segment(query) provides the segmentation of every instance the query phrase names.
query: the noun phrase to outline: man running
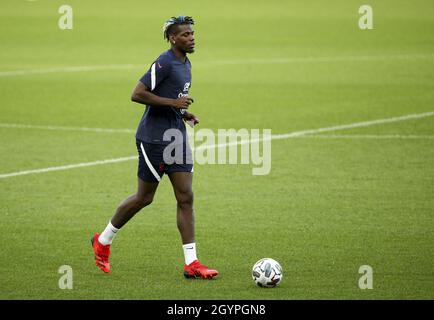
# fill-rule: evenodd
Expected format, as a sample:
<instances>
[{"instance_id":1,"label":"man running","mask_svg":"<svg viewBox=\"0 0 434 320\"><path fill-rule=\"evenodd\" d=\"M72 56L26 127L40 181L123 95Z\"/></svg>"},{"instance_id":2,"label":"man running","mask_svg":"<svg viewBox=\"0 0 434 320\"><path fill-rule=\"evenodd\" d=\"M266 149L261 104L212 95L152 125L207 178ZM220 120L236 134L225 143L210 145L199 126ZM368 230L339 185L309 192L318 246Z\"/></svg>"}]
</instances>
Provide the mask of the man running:
<instances>
[{"instance_id":1,"label":"man running","mask_svg":"<svg viewBox=\"0 0 434 320\"><path fill-rule=\"evenodd\" d=\"M191 84L191 64L186 55L194 52L195 45L193 25L194 21L192 17L184 16L170 18L164 25L164 37L170 44L171 48L160 55L147 72L140 80L132 93L131 101L146 105L146 109L138 127L136 135L136 144L139 155L138 174L138 191L124 200L119 206L107 226L101 234L95 234L91 240L95 256L96 264L104 273L110 272L109 256L111 243L119 230L124 225L140 210L152 203L158 185L164 173L168 175L174 190L177 203L177 224L182 240L185 262L183 275L187 278L198 278L211 279L218 275L218 271L201 264L197 258L196 251L192 185L193 171L193 164L191 160L191 152L188 142L184 121L194 125L200 121L195 115L186 111L193 100L188 94ZM179 132L182 149L182 161L167 162L167 146L174 143L167 132Z\"/></svg>"}]
</instances>

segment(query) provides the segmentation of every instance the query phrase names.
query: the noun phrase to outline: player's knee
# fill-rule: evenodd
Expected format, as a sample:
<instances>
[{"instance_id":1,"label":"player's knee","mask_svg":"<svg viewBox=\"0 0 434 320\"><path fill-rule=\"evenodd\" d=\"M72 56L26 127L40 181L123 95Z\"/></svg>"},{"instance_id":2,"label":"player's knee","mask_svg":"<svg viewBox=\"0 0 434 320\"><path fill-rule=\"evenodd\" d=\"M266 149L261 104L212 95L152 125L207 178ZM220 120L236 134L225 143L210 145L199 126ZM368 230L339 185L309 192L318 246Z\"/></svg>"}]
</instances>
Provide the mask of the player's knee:
<instances>
[{"instance_id":1,"label":"player's knee","mask_svg":"<svg viewBox=\"0 0 434 320\"><path fill-rule=\"evenodd\" d=\"M178 191L176 194L177 202L180 207L191 207L193 204L194 196L192 191L190 190L187 190L183 191Z\"/></svg>"},{"instance_id":2,"label":"player's knee","mask_svg":"<svg viewBox=\"0 0 434 320\"><path fill-rule=\"evenodd\" d=\"M138 206L142 208L147 206L151 204L153 200L154 195L152 194L146 194L144 195L139 197L138 195L137 200L137 202Z\"/></svg>"}]
</instances>

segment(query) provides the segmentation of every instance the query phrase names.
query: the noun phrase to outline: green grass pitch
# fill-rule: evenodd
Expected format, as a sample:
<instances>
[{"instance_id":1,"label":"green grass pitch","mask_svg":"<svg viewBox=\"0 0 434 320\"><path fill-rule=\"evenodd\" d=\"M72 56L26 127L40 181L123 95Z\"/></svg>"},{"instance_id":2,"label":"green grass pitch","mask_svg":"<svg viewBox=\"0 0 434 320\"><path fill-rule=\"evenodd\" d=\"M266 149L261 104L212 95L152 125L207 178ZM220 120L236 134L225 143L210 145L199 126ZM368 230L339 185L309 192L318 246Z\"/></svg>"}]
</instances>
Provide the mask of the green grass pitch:
<instances>
[{"instance_id":1,"label":"green grass pitch","mask_svg":"<svg viewBox=\"0 0 434 320\"><path fill-rule=\"evenodd\" d=\"M162 2L131 0L112 2L98 0L50 1L1 0L0 9L0 299L434 299L434 116L430 116L320 133L309 136L272 140L272 169L268 176L252 176L252 165L196 165L194 182L198 253L200 260L222 272L215 281L187 280L182 277L183 255L175 218L175 202L168 178L164 177L154 201L121 230L112 246L112 272L106 276L95 267L89 240L92 234L103 230L120 201L136 190L136 160L11 177L4 174L136 155L134 133L144 108L129 101L133 87L155 58L168 47L161 33L163 22L172 15L188 14L196 18L196 52L190 57L193 65L192 111L202 119L199 128L272 129L273 135L425 113L434 111L434 4L431 0L399 1L372 0L374 30L362 30L358 27L360 0L312 1L227 1ZM285 272L281 285L273 290L256 287L251 278L252 265L263 256L279 260ZM58 8L65 3L73 8L73 30L60 30ZM73 290L60 290L58 268L64 264L73 268ZM60 127L128 129L132 132L99 132L10 126L11 124ZM360 265L373 267L373 289L361 290L358 285Z\"/></svg>"}]
</instances>

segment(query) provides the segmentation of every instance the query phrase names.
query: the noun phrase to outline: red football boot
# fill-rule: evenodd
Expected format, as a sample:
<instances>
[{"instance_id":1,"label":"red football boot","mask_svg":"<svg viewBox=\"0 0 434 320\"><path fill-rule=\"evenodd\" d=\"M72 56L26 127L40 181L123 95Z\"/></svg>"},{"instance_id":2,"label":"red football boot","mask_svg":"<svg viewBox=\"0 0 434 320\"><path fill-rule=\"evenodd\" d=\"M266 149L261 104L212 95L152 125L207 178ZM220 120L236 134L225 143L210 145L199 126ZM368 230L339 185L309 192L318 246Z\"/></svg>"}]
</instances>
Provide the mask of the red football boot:
<instances>
[{"instance_id":1,"label":"red football boot","mask_svg":"<svg viewBox=\"0 0 434 320\"><path fill-rule=\"evenodd\" d=\"M109 261L110 249L110 245L103 245L98 241L99 235L100 234L95 234L91 240L92 246L94 251L95 257L96 266L98 266L103 272L108 273L110 272L110 265Z\"/></svg>"},{"instance_id":2,"label":"red football boot","mask_svg":"<svg viewBox=\"0 0 434 320\"><path fill-rule=\"evenodd\" d=\"M187 278L194 278L211 279L219 274L217 270L211 269L206 266L201 264L197 259L190 264L184 266L184 276Z\"/></svg>"}]
</instances>

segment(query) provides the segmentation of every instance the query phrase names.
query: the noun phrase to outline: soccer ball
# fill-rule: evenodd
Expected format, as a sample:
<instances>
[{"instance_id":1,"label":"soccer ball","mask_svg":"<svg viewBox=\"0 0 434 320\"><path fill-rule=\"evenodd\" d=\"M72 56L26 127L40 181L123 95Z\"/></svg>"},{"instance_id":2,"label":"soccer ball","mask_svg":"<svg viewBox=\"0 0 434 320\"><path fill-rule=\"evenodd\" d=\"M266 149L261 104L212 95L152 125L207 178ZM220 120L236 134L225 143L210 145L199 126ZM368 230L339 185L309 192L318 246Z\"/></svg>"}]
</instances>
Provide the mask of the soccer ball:
<instances>
[{"instance_id":1,"label":"soccer ball","mask_svg":"<svg viewBox=\"0 0 434 320\"><path fill-rule=\"evenodd\" d=\"M263 258L255 263L252 269L252 277L254 281L258 286L263 287L274 287L278 285L281 281L283 276L282 268L278 262L273 259L269 258Z\"/></svg>"}]
</instances>

